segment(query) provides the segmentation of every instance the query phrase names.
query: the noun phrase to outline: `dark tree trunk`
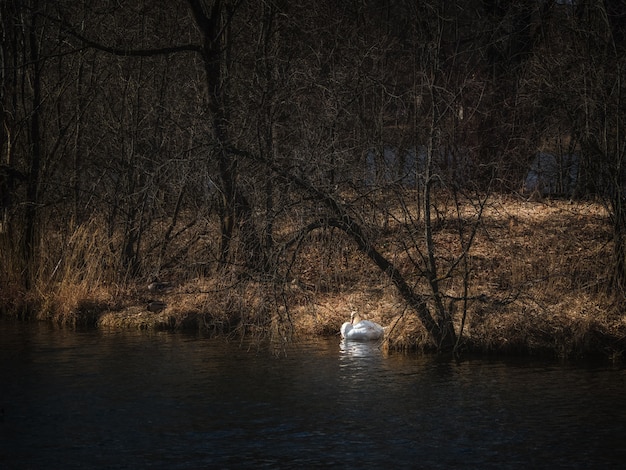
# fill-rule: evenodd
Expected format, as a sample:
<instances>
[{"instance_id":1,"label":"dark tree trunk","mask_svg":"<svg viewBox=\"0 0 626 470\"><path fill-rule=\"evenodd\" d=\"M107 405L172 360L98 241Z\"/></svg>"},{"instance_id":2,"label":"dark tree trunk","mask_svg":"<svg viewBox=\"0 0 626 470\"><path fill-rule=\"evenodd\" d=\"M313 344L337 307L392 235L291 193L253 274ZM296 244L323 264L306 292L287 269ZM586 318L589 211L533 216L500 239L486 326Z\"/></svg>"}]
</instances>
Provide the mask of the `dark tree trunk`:
<instances>
[{"instance_id":1,"label":"dark tree trunk","mask_svg":"<svg viewBox=\"0 0 626 470\"><path fill-rule=\"evenodd\" d=\"M29 155L30 159L26 185L26 196L25 227L23 243L23 255L25 263L25 275L24 280L27 289L31 287L34 276L33 272L38 229L39 181L41 166L42 154L41 116L42 106L41 83L41 66L39 54L38 26L39 20L39 2L35 0L32 5L29 35L29 61L31 65L32 74L31 81L33 89L29 131L30 145Z\"/></svg>"}]
</instances>

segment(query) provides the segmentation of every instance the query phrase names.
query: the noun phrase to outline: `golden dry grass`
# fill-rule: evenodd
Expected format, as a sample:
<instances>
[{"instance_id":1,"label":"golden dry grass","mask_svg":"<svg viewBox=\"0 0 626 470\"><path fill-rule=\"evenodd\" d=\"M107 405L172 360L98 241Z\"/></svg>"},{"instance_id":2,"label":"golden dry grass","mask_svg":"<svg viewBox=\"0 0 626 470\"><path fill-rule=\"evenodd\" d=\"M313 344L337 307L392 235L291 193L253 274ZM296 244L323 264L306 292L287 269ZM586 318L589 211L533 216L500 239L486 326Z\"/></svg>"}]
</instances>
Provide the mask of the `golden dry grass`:
<instances>
[{"instance_id":1,"label":"golden dry grass","mask_svg":"<svg viewBox=\"0 0 626 470\"><path fill-rule=\"evenodd\" d=\"M51 320L63 325L93 324L103 310L112 308L119 289L113 280L115 276L102 267L111 256L107 249L109 245L102 233L92 222L76 227L66 239L57 239L53 236L43 248L34 287L27 295L32 298L30 303L35 306L35 318L41 320Z\"/></svg>"},{"instance_id":2,"label":"golden dry grass","mask_svg":"<svg viewBox=\"0 0 626 470\"><path fill-rule=\"evenodd\" d=\"M611 252L610 229L606 212L600 204L593 202L570 203L564 200L542 201L527 201L511 197L497 196L489 201L470 254L471 277L467 315L462 341L466 350L499 353L546 353L567 356L589 354L619 355L626 344L626 318L620 304L608 291ZM298 330L319 332L323 334L336 332L353 308L365 313L367 317L384 325L396 325L387 336L388 346L393 349L427 348L430 341L422 326L405 306L384 277L370 268L360 254L352 253L346 270L360 272L360 280L336 292L318 292L308 304L299 308L297 317ZM435 235L436 246L444 264L460 253L458 234L453 224L441 224ZM393 252L393 237L398 235L391 229L390 239L385 243L391 248L385 253L410 277L411 264L404 252ZM314 276L321 283L325 279L343 279L351 275L337 270L337 262L331 271L318 270ZM462 293L461 276L457 272L457 277L443 283L448 295L460 297ZM462 302L453 302L457 331L460 326ZM471 219L472 210L468 208L467 215Z\"/></svg>"},{"instance_id":3,"label":"golden dry grass","mask_svg":"<svg viewBox=\"0 0 626 470\"><path fill-rule=\"evenodd\" d=\"M431 345L429 337L415 315L400 298L386 276L379 272L344 233L334 229L313 233L301 247L284 285L247 278L236 271L217 271L214 265L195 270L188 268L211 248L199 238L187 259L164 274L175 286L165 294L148 293L146 279L119 283L119 262L108 250L109 243L97 223L89 223L76 228L67 240L48 238L35 290L24 295L39 317L70 325L95 324L103 328L196 328L216 333L267 337L280 340L318 335L335 335L354 309L365 317L389 327L385 347L395 350L426 349ZM567 356L599 353L616 358L626 346L626 317L619 297L609 294L608 283L612 245L607 212L596 202L528 201L508 196L492 196L487 203L469 258L470 280L465 324L461 340L463 350L496 353L546 353ZM401 208L387 202L389 216L367 226L375 235L377 248L400 269L417 291L427 296L429 292L412 261L418 254L407 234L413 233L413 241L421 244L420 223L411 226ZM435 238L441 273L460 253L458 214L465 222L465 235L475 217L475 207L466 204L460 211L445 196L438 203ZM459 330L464 302L451 300L463 296L461 264L442 284L445 304L452 310ZM17 296L6 281L3 285L3 308L9 312ZM166 302L165 310L155 314L146 308L151 299ZM276 231L289 233L285 227Z\"/></svg>"},{"instance_id":4,"label":"golden dry grass","mask_svg":"<svg viewBox=\"0 0 626 470\"><path fill-rule=\"evenodd\" d=\"M582 203L572 204L566 201L527 202L502 198L494 202L485 216L485 226L489 236L480 237L472 253L477 262L477 271L471 291L486 294L486 302L475 304L470 313L468 339L482 350L507 351L552 351L565 356L582 351L589 353L594 347L611 348L610 342L596 340L613 336L615 340L623 336L623 311L619 311L608 293L608 279L610 271L611 245L607 216L602 206L595 203Z\"/></svg>"}]
</instances>

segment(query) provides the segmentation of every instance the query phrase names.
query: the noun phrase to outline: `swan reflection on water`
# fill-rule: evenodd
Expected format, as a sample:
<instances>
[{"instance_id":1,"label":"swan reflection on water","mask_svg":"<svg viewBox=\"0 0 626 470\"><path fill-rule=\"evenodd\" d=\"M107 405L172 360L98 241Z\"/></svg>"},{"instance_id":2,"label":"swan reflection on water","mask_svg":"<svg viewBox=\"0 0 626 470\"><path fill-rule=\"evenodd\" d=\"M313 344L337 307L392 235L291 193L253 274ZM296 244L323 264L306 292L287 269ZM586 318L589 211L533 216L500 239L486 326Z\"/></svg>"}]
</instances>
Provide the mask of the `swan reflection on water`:
<instances>
[{"instance_id":1,"label":"swan reflection on water","mask_svg":"<svg viewBox=\"0 0 626 470\"><path fill-rule=\"evenodd\" d=\"M375 388L380 386L382 378L387 376L387 361L384 359L380 341L357 341L342 339L340 343L339 368L339 376L342 384L341 394L338 398L349 412L358 412L364 408L371 409L365 402L377 396ZM370 397L364 401L363 394Z\"/></svg>"},{"instance_id":2,"label":"swan reflection on water","mask_svg":"<svg viewBox=\"0 0 626 470\"><path fill-rule=\"evenodd\" d=\"M342 339L340 343L340 350L343 355L351 357L360 357L365 358L382 357L381 344L379 341L357 341L345 339Z\"/></svg>"}]
</instances>

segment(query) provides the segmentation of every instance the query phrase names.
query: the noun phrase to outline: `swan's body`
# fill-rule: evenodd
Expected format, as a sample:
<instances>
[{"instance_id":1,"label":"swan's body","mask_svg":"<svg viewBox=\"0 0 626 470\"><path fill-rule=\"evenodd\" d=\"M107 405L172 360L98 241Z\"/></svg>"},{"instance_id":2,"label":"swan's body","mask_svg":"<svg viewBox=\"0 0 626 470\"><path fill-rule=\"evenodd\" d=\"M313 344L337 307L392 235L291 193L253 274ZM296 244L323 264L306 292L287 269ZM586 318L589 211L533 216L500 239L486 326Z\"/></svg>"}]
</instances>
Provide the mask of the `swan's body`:
<instances>
[{"instance_id":1,"label":"swan's body","mask_svg":"<svg viewBox=\"0 0 626 470\"><path fill-rule=\"evenodd\" d=\"M350 340L359 340L364 341L373 340L377 340L383 337L384 333L384 328L380 325L374 322L366 320L361 320L357 312L353 312L351 316L351 322L345 322L341 328L341 334L343 338Z\"/></svg>"}]
</instances>

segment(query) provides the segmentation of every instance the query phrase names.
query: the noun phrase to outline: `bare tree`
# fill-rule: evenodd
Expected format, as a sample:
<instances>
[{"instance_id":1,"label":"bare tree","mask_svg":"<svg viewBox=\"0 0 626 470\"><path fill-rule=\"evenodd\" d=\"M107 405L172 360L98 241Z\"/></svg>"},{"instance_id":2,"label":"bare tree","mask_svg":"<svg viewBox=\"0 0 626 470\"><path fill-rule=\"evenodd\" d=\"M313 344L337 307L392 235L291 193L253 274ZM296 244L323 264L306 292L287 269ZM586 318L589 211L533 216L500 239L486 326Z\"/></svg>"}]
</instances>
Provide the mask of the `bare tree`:
<instances>
[{"instance_id":1,"label":"bare tree","mask_svg":"<svg viewBox=\"0 0 626 470\"><path fill-rule=\"evenodd\" d=\"M613 289L624 296L626 292L626 194L626 143L624 136L626 121L626 65L623 35L615 25L624 19L626 11L608 7L604 2L580 2L576 7L575 27L578 70L575 90L579 93L572 101L576 137L580 140L584 158L593 172L596 189L603 196L610 214L613 228Z\"/></svg>"}]
</instances>

